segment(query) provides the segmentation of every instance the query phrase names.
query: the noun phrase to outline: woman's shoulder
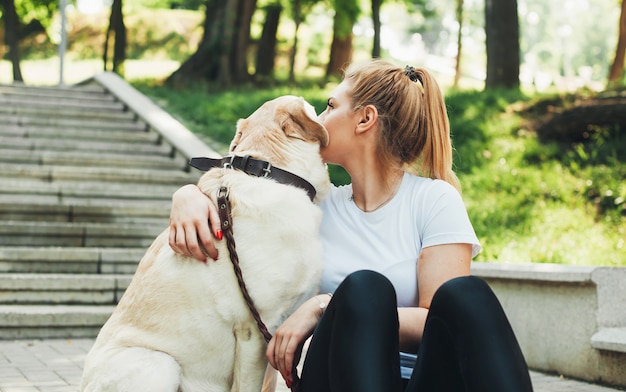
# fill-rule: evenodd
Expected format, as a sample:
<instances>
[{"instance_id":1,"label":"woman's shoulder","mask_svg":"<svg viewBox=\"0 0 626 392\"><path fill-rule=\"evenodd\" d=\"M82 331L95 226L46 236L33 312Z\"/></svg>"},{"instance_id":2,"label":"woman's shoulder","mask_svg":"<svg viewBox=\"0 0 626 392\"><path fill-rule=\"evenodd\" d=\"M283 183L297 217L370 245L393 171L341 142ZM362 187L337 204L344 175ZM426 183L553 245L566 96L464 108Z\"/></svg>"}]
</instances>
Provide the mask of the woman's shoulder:
<instances>
[{"instance_id":1,"label":"woman's shoulder","mask_svg":"<svg viewBox=\"0 0 626 392\"><path fill-rule=\"evenodd\" d=\"M460 195L456 188L449 183L443 180L427 178L405 172L404 181L406 183L405 192L421 198L438 198L441 196L450 194L455 197Z\"/></svg>"}]
</instances>

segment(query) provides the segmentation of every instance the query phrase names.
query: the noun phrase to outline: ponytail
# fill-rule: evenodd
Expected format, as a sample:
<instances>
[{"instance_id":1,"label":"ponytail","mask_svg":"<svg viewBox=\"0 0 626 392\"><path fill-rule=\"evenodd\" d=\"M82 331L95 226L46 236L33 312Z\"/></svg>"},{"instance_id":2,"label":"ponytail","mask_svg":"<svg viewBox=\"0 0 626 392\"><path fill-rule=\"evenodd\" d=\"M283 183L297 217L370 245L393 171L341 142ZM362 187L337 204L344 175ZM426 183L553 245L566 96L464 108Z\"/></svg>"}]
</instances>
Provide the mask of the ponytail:
<instances>
[{"instance_id":1,"label":"ponytail","mask_svg":"<svg viewBox=\"0 0 626 392\"><path fill-rule=\"evenodd\" d=\"M424 69L416 69L415 71L420 82L423 88L423 99L421 103L419 125L422 129L421 134L425 135L425 142L419 159L420 165L420 170L424 175L434 179L441 179L451 184L461 193L461 186L457 177L452 168L452 154L453 152L450 135L450 127L445 104L441 91L435 79Z\"/></svg>"}]
</instances>

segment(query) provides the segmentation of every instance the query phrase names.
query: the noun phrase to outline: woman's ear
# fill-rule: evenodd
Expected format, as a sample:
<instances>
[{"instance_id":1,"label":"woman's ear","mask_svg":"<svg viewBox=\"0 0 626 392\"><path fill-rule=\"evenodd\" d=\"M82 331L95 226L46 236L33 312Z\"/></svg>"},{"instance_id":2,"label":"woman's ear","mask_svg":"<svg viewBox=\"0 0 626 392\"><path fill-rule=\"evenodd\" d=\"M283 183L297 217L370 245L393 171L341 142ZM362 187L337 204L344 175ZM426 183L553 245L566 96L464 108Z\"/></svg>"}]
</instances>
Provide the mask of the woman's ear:
<instances>
[{"instance_id":1,"label":"woman's ear","mask_svg":"<svg viewBox=\"0 0 626 392\"><path fill-rule=\"evenodd\" d=\"M378 112L376 107L372 105L367 105L359 111L359 115L357 127L356 129L357 133L367 132L371 129L377 124L378 116Z\"/></svg>"}]
</instances>

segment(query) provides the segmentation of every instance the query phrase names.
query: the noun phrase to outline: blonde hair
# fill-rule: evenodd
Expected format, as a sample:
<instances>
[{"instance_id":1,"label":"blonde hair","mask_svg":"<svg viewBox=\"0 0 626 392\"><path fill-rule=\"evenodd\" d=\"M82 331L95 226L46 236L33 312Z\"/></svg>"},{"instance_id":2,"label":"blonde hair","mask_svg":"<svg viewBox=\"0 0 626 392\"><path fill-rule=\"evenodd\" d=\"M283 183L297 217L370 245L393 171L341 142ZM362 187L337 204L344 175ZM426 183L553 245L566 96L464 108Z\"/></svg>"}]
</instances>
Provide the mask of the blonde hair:
<instances>
[{"instance_id":1,"label":"blonde hair","mask_svg":"<svg viewBox=\"0 0 626 392\"><path fill-rule=\"evenodd\" d=\"M461 187L457 177L452 169L452 146L450 136L450 128L444 100L438 84L426 69L407 67L403 69L385 60L374 60L366 63L350 65L343 76L351 91L352 107L355 111L372 104L378 110L379 128L379 157L383 165L393 162L398 162L414 170L420 175L430 178L443 180L453 185L460 193Z\"/></svg>"}]
</instances>

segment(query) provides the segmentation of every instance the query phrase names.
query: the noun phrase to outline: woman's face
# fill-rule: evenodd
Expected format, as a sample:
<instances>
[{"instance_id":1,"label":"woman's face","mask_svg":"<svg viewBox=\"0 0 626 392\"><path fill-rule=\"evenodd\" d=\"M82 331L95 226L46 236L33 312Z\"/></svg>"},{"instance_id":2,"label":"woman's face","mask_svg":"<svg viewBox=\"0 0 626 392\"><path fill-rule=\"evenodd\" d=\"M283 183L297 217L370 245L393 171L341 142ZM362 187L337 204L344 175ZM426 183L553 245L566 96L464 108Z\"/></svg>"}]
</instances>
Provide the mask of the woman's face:
<instances>
[{"instance_id":1,"label":"woman's face","mask_svg":"<svg viewBox=\"0 0 626 392\"><path fill-rule=\"evenodd\" d=\"M350 87L345 81L337 86L328 99L327 108L319 115L319 119L326 128L329 134L329 144L321 149L321 153L322 157L326 163L331 163L343 166L343 162L350 154L350 149L354 147L353 138L355 129L358 122L357 113L352 110L352 103L349 95Z\"/></svg>"}]
</instances>

